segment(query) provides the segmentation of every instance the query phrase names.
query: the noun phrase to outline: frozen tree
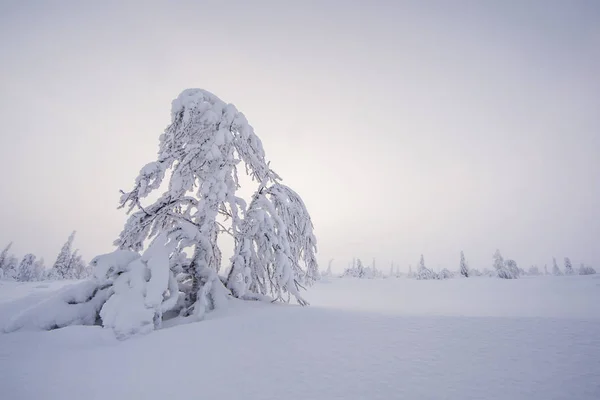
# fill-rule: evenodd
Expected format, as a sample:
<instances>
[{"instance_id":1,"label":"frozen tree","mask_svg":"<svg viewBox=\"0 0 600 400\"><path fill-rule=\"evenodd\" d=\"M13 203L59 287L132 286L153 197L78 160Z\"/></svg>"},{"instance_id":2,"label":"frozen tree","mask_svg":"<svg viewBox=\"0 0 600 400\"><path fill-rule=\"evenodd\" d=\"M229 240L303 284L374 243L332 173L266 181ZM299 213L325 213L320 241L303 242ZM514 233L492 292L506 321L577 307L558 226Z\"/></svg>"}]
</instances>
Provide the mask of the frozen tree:
<instances>
[{"instance_id":1,"label":"frozen tree","mask_svg":"<svg viewBox=\"0 0 600 400\"><path fill-rule=\"evenodd\" d=\"M44 280L46 271L45 270L44 260L45 259L41 258L35 261L33 265L34 275L34 279L32 279L38 281L40 280Z\"/></svg>"},{"instance_id":2,"label":"frozen tree","mask_svg":"<svg viewBox=\"0 0 600 400\"><path fill-rule=\"evenodd\" d=\"M423 255L421 255L418 268L416 273L416 277L418 280L422 280L435 279L436 277L435 273L431 270L426 267L425 264Z\"/></svg>"},{"instance_id":3,"label":"frozen tree","mask_svg":"<svg viewBox=\"0 0 600 400\"><path fill-rule=\"evenodd\" d=\"M217 274L221 266L221 253L217 243L218 234L225 232L233 236L236 248L227 284L239 296L254 293L271 293L279 300L286 291L296 297L299 285L308 284L318 277L318 268L310 253L315 250L311 223L306 210L295 192L277 182L281 179L267 165L262 144L245 118L233 105L225 103L209 92L199 89L187 89L173 101L170 124L160 138L158 158L142 168L131 191L123 193L120 206L128 209L130 217L115 244L121 249L140 251L147 240L165 231L177 243L170 257L178 259L183 252L189 251L191 255L190 263L182 266L188 279L182 287L186 290L186 313L199 317L222 302L216 300L227 295L228 291ZM246 172L260 185L248 210L244 201L235 194L238 188L238 165L243 162ZM144 199L159 189L170 172L166 191L150 204L142 205ZM273 229L277 236L257 239L255 230ZM253 250L267 265L259 265L252 257ZM230 225L226 227L216 220L220 213ZM265 248L256 249L258 241ZM302 267L299 259L309 264Z\"/></svg>"},{"instance_id":4,"label":"frozen tree","mask_svg":"<svg viewBox=\"0 0 600 400\"><path fill-rule=\"evenodd\" d=\"M36 260L36 256L30 253L26 254L20 263L18 269L18 273L17 280L23 282L27 282L35 280L36 275L35 270L35 266L34 264Z\"/></svg>"},{"instance_id":5,"label":"frozen tree","mask_svg":"<svg viewBox=\"0 0 600 400\"><path fill-rule=\"evenodd\" d=\"M364 266L361 260L356 258L354 258L351 265L346 269L342 275L342 276L346 276L360 278L365 278L367 274L366 268Z\"/></svg>"},{"instance_id":6,"label":"frozen tree","mask_svg":"<svg viewBox=\"0 0 600 400\"><path fill-rule=\"evenodd\" d=\"M9 256L10 256L8 252L12 246L12 242L10 242L2 251L0 254L0 270L4 271L5 270L7 265L8 265Z\"/></svg>"},{"instance_id":7,"label":"frozen tree","mask_svg":"<svg viewBox=\"0 0 600 400\"><path fill-rule=\"evenodd\" d=\"M332 267L333 259L330 259L328 263L328 266L326 272L323 274L321 275L324 277L332 277L333 275L332 271Z\"/></svg>"},{"instance_id":8,"label":"frozen tree","mask_svg":"<svg viewBox=\"0 0 600 400\"><path fill-rule=\"evenodd\" d=\"M469 277L469 272L468 268L464 255L463 251L461 251L460 256L460 274L464 277L466 278Z\"/></svg>"},{"instance_id":9,"label":"frozen tree","mask_svg":"<svg viewBox=\"0 0 600 400\"><path fill-rule=\"evenodd\" d=\"M390 268L389 277L397 277L396 272L395 274L394 264L392 261Z\"/></svg>"},{"instance_id":10,"label":"frozen tree","mask_svg":"<svg viewBox=\"0 0 600 400\"><path fill-rule=\"evenodd\" d=\"M70 279L70 273L69 268L72 255L72 247L76 232L74 230L70 235L66 243L62 247L53 266L50 271L50 277L54 279Z\"/></svg>"},{"instance_id":11,"label":"frozen tree","mask_svg":"<svg viewBox=\"0 0 600 400\"><path fill-rule=\"evenodd\" d=\"M256 295L271 296L281 301L285 292L291 295L302 305L308 304L300 295L299 289L302 285L311 283L318 278L318 270L315 256L316 244L311 219L300 197L292 189L277 183L268 188L264 188L255 194L242 222L239 235L237 235L232 264L227 281L227 286L235 297L244 298L256 298Z\"/></svg>"},{"instance_id":12,"label":"frozen tree","mask_svg":"<svg viewBox=\"0 0 600 400\"><path fill-rule=\"evenodd\" d=\"M504 279L513 279L514 277L510 270L505 263L503 258L499 250L496 250L493 257L494 261L493 265L495 270L498 277Z\"/></svg>"},{"instance_id":13,"label":"frozen tree","mask_svg":"<svg viewBox=\"0 0 600 400\"><path fill-rule=\"evenodd\" d=\"M553 270L552 272L554 276L562 276L563 274L561 270L559 268L557 263L556 258L553 258Z\"/></svg>"},{"instance_id":14,"label":"frozen tree","mask_svg":"<svg viewBox=\"0 0 600 400\"><path fill-rule=\"evenodd\" d=\"M446 268L443 268L437 275L437 279L443 280L444 279L450 279L454 277L454 275L451 271Z\"/></svg>"},{"instance_id":15,"label":"frozen tree","mask_svg":"<svg viewBox=\"0 0 600 400\"><path fill-rule=\"evenodd\" d=\"M407 277L410 278L414 278L415 276L412 270L412 265L409 265L408 273Z\"/></svg>"},{"instance_id":16,"label":"frozen tree","mask_svg":"<svg viewBox=\"0 0 600 400\"><path fill-rule=\"evenodd\" d=\"M69 261L68 274L68 279L83 279L88 277L92 274L90 269L79 253L79 250L75 250L72 254Z\"/></svg>"},{"instance_id":17,"label":"frozen tree","mask_svg":"<svg viewBox=\"0 0 600 400\"><path fill-rule=\"evenodd\" d=\"M595 269L590 266L585 266L584 263L581 263L578 271L579 275L589 275L596 274L596 273Z\"/></svg>"},{"instance_id":18,"label":"frozen tree","mask_svg":"<svg viewBox=\"0 0 600 400\"><path fill-rule=\"evenodd\" d=\"M512 260L513 259L509 259L505 261L505 265L512 279L516 279L517 278L521 275L522 271L517 265L516 261Z\"/></svg>"},{"instance_id":19,"label":"frozen tree","mask_svg":"<svg viewBox=\"0 0 600 400\"><path fill-rule=\"evenodd\" d=\"M549 275L549 270L548 272L547 264L545 264L544 267L544 275Z\"/></svg>"},{"instance_id":20,"label":"frozen tree","mask_svg":"<svg viewBox=\"0 0 600 400\"><path fill-rule=\"evenodd\" d=\"M19 262L18 258L13 255L8 255L4 265L4 279L10 280L14 280L17 279Z\"/></svg>"},{"instance_id":21,"label":"frozen tree","mask_svg":"<svg viewBox=\"0 0 600 400\"><path fill-rule=\"evenodd\" d=\"M574 275L575 273L573 269L573 267L569 258L570 257L566 257L564 258L565 274L568 275Z\"/></svg>"}]
</instances>

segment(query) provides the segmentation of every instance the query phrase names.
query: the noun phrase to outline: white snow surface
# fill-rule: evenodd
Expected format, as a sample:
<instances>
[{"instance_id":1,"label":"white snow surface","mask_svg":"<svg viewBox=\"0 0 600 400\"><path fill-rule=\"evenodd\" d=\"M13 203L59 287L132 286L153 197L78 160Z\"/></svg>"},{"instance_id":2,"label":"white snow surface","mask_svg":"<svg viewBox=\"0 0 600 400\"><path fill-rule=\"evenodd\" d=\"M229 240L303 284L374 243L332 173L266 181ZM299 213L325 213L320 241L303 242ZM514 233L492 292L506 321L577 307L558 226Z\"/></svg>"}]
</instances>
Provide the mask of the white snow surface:
<instances>
[{"instance_id":1,"label":"white snow surface","mask_svg":"<svg viewBox=\"0 0 600 400\"><path fill-rule=\"evenodd\" d=\"M193 398L218 399L361 399L544 399L600 399L600 275L582 276L547 276L511 280L479 278L421 281L405 279L324 279L304 294L311 307L232 300L226 310L210 313L204 321L171 327L123 341L118 341L110 330L95 326L76 326L45 332L22 331L0 335L0 386L3 399L138 399ZM21 311L56 294L63 283L18 283L1 281L0 286L0 328Z\"/></svg>"}]
</instances>

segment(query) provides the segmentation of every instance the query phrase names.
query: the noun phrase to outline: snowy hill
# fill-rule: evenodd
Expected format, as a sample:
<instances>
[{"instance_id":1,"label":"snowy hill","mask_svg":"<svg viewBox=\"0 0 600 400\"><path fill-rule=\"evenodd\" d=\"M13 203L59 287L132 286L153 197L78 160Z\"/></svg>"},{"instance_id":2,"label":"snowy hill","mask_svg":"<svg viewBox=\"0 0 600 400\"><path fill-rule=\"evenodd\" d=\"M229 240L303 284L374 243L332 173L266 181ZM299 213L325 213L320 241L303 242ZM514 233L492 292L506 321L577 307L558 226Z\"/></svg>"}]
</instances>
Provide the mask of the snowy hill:
<instances>
[{"instance_id":1,"label":"snowy hill","mask_svg":"<svg viewBox=\"0 0 600 400\"><path fill-rule=\"evenodd\" d=\"M331 279L321 281L306 294L310 307L235 301L225 310L211 313L205 321L163 329L144 336L118 342L110 331L99 327L69 327L48 332L19 332L0 335L0 386L3 399L163 399L167 398L240 399L528 399L600 399L600 276L526 278L512 281L485 278L424 281L401 279ZM65 283L24 284L0 282L0 327L19 311L47 297Z\"/></svg>"}]
</instances>

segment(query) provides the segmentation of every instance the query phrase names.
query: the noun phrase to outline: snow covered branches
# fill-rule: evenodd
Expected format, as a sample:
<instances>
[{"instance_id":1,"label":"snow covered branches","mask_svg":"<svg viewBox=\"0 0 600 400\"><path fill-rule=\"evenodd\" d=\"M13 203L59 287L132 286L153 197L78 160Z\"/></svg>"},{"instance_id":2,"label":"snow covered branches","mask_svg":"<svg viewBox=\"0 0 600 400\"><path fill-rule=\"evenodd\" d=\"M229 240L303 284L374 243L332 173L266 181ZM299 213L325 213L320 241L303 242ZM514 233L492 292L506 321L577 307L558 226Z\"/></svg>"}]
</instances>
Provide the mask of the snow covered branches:
<instances>
[{"instance_id":1,"label":"snow covered branches","mask_svg":"<svg viewBox=\"0 0 600 400\"><path fill-rule=\"evenodd\" d=\"M318 278L318 268L315 256L316 242L310 217L302 200L291 188L278 183L261 189L255 194L243 220L240 232L235 237L236 243L230 272L226 283L234 296L242 298L269 295L281 301L285 292L292 294L301 305L309 304L300 296L299 289L302 285L310 284Z\"/></svg>"}]
</instances>

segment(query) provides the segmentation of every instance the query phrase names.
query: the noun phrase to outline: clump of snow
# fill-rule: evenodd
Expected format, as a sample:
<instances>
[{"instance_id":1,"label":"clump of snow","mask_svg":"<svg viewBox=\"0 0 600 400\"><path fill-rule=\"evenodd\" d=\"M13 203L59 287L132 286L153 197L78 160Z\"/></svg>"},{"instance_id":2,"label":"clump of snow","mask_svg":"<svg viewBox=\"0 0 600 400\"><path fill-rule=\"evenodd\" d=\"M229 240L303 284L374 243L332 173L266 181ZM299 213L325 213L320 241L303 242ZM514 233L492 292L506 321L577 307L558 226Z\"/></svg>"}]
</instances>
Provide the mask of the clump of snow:
<instances>
[{"instance_id":1,"label":"clump of snow","mask_svg":"<svg viewBox=\"0 0 600 400\"><path fill-rule=\"evenodd\" d=\"M21 312L11 319L4 328L4 332L13 332L19 330L49 330L56 329L71 325L90 325L99 324L97 319L100 309L110 294L109 286L96 281L85 281L78 284L66 287L47 299Z\"/></svg>"},{"instance_id":2,"label":"clump of snow","mask_svg":"<svg viewBox=\"0 0 600 400\"><path fill-rule=\"evenodd\" d=\"M169 256L175 246L173 242L167 243L167 235L163 233L157 237L141 257L134 257L133 252L121 252L98 259L102 272L108 268L119 272L113 283L113 294L106 302L100 312L103 327L112 329L117 337L122 339L137 334L144 334L161 327L163 313L175 307L178 299L178 291L175 280L170 271L170 265ZM132 260L124 268L123 263Z\"/></svg>"}]
</instances>

